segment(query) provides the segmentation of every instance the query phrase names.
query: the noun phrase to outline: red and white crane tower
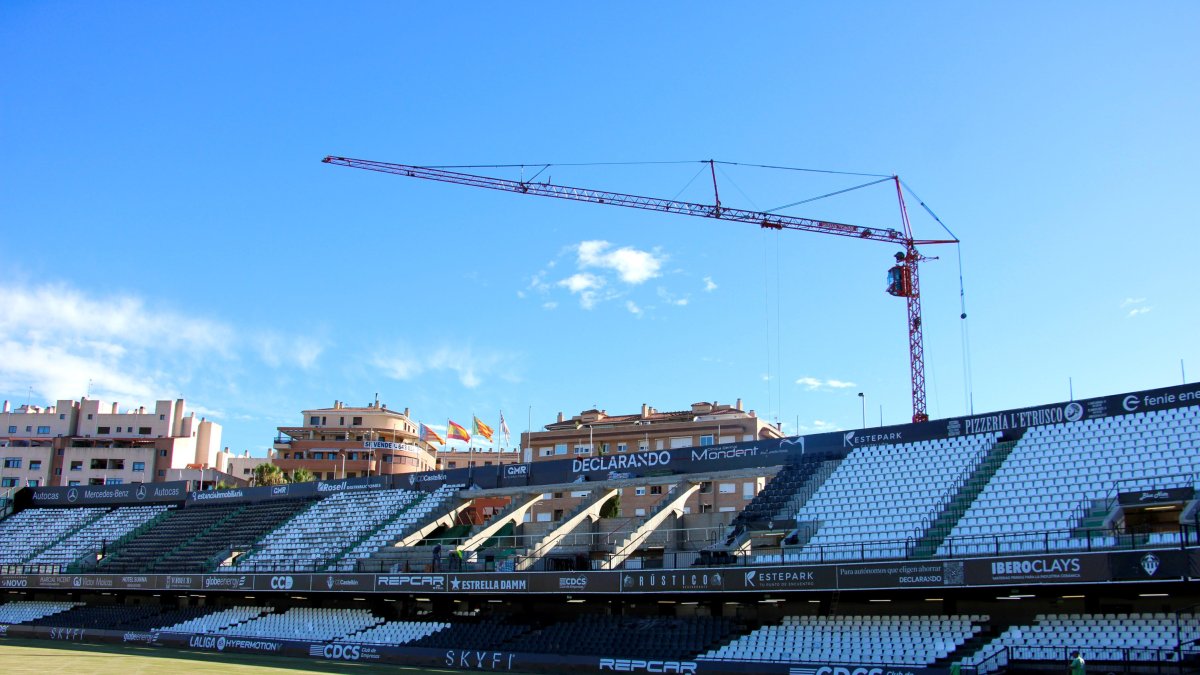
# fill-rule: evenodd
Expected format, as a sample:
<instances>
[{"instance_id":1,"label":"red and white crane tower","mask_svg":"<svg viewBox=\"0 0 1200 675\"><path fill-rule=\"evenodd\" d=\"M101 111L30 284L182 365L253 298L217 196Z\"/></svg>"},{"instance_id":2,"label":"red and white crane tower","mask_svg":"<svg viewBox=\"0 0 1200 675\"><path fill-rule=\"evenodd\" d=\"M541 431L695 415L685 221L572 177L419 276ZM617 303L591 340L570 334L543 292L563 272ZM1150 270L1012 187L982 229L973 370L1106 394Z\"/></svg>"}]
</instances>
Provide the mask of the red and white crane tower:
<instances>
[{"instance_id":1,"label":"red and white crane tower","mask_svg":"<svg viewBox=\"0 0 1200 675\"><path fill-rule=\"evenodd\" d=\"M913 411L912 422L927 422L922 319L919 277L919 262L932 259L921 255L917 246L960 243L958 239L915 239L912 234L900 179L894 175L889 178L895 185L899 202L902 230L866 227L778 214L725 207L721 203L717 186L714 160L707 160L712 175L715 203L711 205L530 181L514 180L450 171L445 169L332 156L322 159L325 163L408 177L523 194L754 224L767 229L805 231L896 244L904 249L895 254L896 263L887 273L887 293L907 300L908 331Z\"/></svg>"}]
</instances>

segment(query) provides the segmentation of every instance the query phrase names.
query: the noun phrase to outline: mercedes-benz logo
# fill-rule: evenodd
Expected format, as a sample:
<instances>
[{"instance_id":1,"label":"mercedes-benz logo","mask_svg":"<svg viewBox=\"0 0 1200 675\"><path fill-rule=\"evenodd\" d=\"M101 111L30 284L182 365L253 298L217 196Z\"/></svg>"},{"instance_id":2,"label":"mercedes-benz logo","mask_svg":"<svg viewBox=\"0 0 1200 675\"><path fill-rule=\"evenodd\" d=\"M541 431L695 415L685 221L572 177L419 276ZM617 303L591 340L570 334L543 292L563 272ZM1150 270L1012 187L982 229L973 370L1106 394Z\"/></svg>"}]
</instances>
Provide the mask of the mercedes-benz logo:
<instances>
[{"instance_id":1,"label":"mercedes-benz logo","mask_svg":"<svg viewBox=\"0 0 1200 675\"><path fill-rule=\"evenodd\" d=\"M78 492L76 488L71 488L67 494L67 500L72 503L76 502L78 498Z\"/></svg>"},{"instance_id":2,"label":"mercedes-benz logo","mask_svg":"<svg viewBox=\"0 0 1200 675\"><path fill-rule=\"evenodd\" d=\"M147 495L147 491L146 486L143 484L139 486L135 497L139 500L143 500Z\"/></svg>"}]
</instances>

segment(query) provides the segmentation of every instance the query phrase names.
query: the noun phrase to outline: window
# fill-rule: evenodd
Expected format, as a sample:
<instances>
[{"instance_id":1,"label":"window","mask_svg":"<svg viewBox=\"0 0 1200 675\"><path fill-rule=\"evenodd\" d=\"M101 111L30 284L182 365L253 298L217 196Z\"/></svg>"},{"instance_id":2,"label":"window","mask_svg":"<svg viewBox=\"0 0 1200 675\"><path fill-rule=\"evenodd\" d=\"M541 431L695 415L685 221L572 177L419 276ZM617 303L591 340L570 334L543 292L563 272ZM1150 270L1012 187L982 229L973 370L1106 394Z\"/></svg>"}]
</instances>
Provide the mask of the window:
<instances>
[{"instance_id":1,"label":"window","mask_svg":"<svg viewBox=\"0 0 1200 675\"><path fill-rule=\"evenodd\" d=\"M638 448L639 452L643 452L648 450L649 446L648 441L644 440L639 442Z\"/></svg>"},{"instance_id":2,"label":"window","mask_svg":"<svg viewBox=\"0 0 1200 675\"><path fill-rule=\"evenodd\" d=\"M132 463L132 471L137 472L145 472L145 462L138 462L136 461Z\"/></svg>"},{"instance_id":3,"label":"window","mask_svg":"<svg viewBox=\"0 0 1200 675\"><path fill-rule=\"evenodd\" d=\"M318 416L311 416L310 419L310 425L317 426L320 424L320 417Z\"/></svg>"},{"instance_id":4,"label":"window","mask_svg":"<svg viewBox=\"0 0 1200 675\"><path fill-rule=\"evenodd\" d=\"M161 421L165 421L165 414L160 414L159 416L159 420Z\"/></svg>"},{"instance_id":5,"label":"window","mask_svg":"<svg viewBox=\"0 0 1200 675\"><path fill-rule=\"evenodd\" d=\"M567 443L559 443L555 445L554 454L557 455L567 455Z\"/></svg>"},{"instance_id":6,"label":"window","mask_svg":"<svg viewBox=\"0 0 1200 675\"><path fill-rule=\"evenodd\" d=\"M65 413L60 413L59 415L59 419L61 420L65 420Z\"/></svg>"},{"instance_id":7,"label":"window","mask_svg":"<svg viewBox=\"0 0 1200 675\"><path fill-rule=\"evenodd\" d=\"M28 487L40 487L40 479L30 479L26 482Z\"/></svg>"},{"instance_id":8,"label":"window","mask_svg":"<svg viewBox=\"0 0 1200 675\"><path fill-rule=\"evenodd\" d=\"M168 453L169 452L165 449L161 449L159 452L159 456L162 457L167 457Z\"/></svg>"},{"instance_id":9,"label":"window","mask_svg":"<svg viewBox=\"0 0 1200 675\"><path fill-rule=\"evenodd\" d=\"M42 460L30 460L29 465L29 469L32 471L36 471L41 470L42 466Z\"/></svg>"},{"instance_id":10,"label":"window","mask_svg":"<svg viewBox=\"0 0 1200 675\"><path fill-rule=\"evenodd\" d=\"M591 453L591 447L588 445L575 445L574 448L574 455L585 455Z\"/></svg>"},{"instance_id":11,"label":"window","mask_svg":"<svg viewBox=\"0 0 1200 675\"><path fill-rule=\"evenodd\" d=\"M361 417L352 417L352 426L357 425L362 425L363 423L363 418Z\"/></svg>"},{"instance_id":12,"label":"window","mask_svg":"<svg viewBox=\"0 0 1200 675\"><path fill-rule=\"evenodd\" d=\"M14 477L5 477L0 480L0 487L17 487L18 483L17 482L18 479Z\"/></svg>"},{"instance_id":13,"label":"window","mask_svg":"<svg viewBox=\"0 0 1200 675\"><path fill-rule=\"evenodd\" d=\"M552 514L548 512L543 513L538 513L536 516L536 522L551 522L551 518Z\"/></svg>"},{"instance_id":14,"label":"window","mask_svg":"<svg viewBox=\"0 0 1200 675\"><path fill-rule=\"evenodd\" d=\"M32 431L32 426L26 426L25 428L25 432L27 433L31 433Z\"/></svg>"},{"instance_id":15,"label":"window","mask_svg":"<svg viewBox=\"0 0 1200 675\"><path fill-rule=\"evenodd\" d=\"M312 454L312 459L319 460L323 460L324 458L324 453L319 452L310 453Z\"/></svg>"},{"instance_id":16,"label":"window","mask_svg":"<svg viewBox=\"0 0 1200 675\"><path fill-rule=\"evenodd\" d=\"M692 446L693 442L691 437L670 437L670 445L671 449L686 448Z\"/></svg>"},{"instance_id":17,"label":"window","mask_svg":"<svg viewBox=\"0 0 1200 675\"><path fill-rule=\"evenodd\" d=\"M646 493L646 488L644 487L639 487L635 488L635 495L638 496L644 496Z\"/></svg>"},{"instance_id":18,"label":"window","mask_svg":"<svg viewBox=\"0 0 1200 675\"><path fill-rule=\"evenodd\" d=\"M735 493L736 489L735 484L731 483L721 483L718 490L720 494L731 494Z\"/></svg>"},{"instance_id":19,"label":"window","mask_svg":"<svg viewBox=\"0 0 1200 675\"><path fill-rule=\"evenodd\" d=\"M756 493L757 482L745 482L743 485L743 499L750 500L755 497Z\"/></svg>"},{"instance_id":20,"label":"window","mask_svg":"<svg viewBox=\"0 0 1200 675\"><path fill-rule=\"evenodd\" d=\"M17 426L13 425L12 425L8 427L8 433L16 433L17 431Z\"/></svg>"},{"instance_id":21,"label":"window","mask_svg":"<svg viewBox=\"0 0 1200 675\"><path fill-rule=\"evenodd\" d=\"M331 472L326 472L326 480L333 480L335 477L335 472L329 471ZM316 478L319 474L319 472L313 474Z\"/></svg>"},{"instance_id":22,"label":"window","mask_svg":"<svg viewBox=\"0 0 1200 675\"><path fill-rule=\"evenodd\" d=\"M62 471L61 467L56 467L54 472L56 476L60 476L62 475Z\"/></svg>"},{"instance_id":23,"label":"window","mask_svg":"<svg viewBox=\"0 0 1200 675\"><path fill-rule=\"evenodd\" d=\"M93 419L93 414L89 413L87 416L88 421Z\"/></svg>"},{"instance_id":24,"label":"window","mask_svg":"<svg viewBox=\"0 0 1200 675\"><path fill-rule=\"evenodd\" d=\"M82 471L82 461L72 461L70 464L70 471Z\"/></svg>"},{"instance_id":25,"label":"window","mask_svg":"<svg viewBox=\"0 0 1200 675\"><path fill-rule=\"evenodd\" d=\"M123 427L117 427L116 430L117 433L123 433ZM129 429L132 430L132 429L133 428Z\"/></svg>"},{"instance_id":26,"label":"window","mask_svg":"<svg viewBox=\"0 0 1200 675\"><path fill-rule=\"evenodd\" d=\"M111 433L111 428L106 426L97 427L97 434L105 435Z\"/></svg>"},{"instance_id":27,"label":"window","mask_svg":"<svg viewBox=\"0 0 1200 675\"><path fill-rule=\"evenodd\" d=\"M645 508L637 508L635 511L635 516L645 516L646 512Z\"/></svg>"},{"instance_id":28,"label":"window","mask_svg":"<svg viewBox=\"0 0 1200 675\"><path fill-rule=\"evenodd\" d=\"M99 459L93 458L90 462L90 469L95 470L102 470L107 468L107 459Z\"/></svg>"},{"instance_id":29,"label":"window","mask_svg":"<svg viewBox=\"0 0 1200 675\"><path fill-rule=\"evenodd\" d=\"M152 432L151 427L138 427L138 434L144 435L148 435Z\"/></svg>"},{"instance_id":30,"label":"window","mask_svg":"<svg viewBox=\"0 0 1200 675\"><path fill-rule=\"evenodd\" d=\"M123 458L119 459L109 459L107 468L110 469L123 470L125 467Z\"/></svg>"},{"instance_id":31,"label":"window","mask_svg":"<svg viewBox=\"0 0 1200 675\"><path fill-rule=\"evenodd\" d=\"M628 449L628 443L617 443L617 453L625 453Z\"/></svg>"},{"instance_id":32,"label":"window","mask_svg":"<svg viewBox=\"0 0 1200 675\"><path fill-rule=\"evenodd\" d=\"M38 426L37 431L38 434L50 434L51 430L50 426Z\"/></svg>"},{"instance_id":33,"label":"window","mask_svg":"<svg viewBox=\"0 0 1200 675\"><path fill-rule=\"evenodd\" d=\"M650 487L650 495L663 495L663 485L654 485Z\"/></svg>"},{"instance_id":34,"label":"window","mask_svg":"<svg viewBox=\"0 0 1200 675\"><path fill-rule=\"evenodd\" d=\"M554 448L550 447L546 447L539 450L539 456L546 457L553 456L554 452Z\"/></svg>"},{"instance_id":35,"label":"window","mask_svg":"<svg viewBox=\"0 0 1200 675\"><path fill-rule=\"evenodd\" d=\"M457 463L454 461L450 461L447 465L449 469L453 469L457 468Z\"/></svg>"},{"instance_id":36,"label":"window","mask_svg":"<svg viewBox=\"0 0 1200 675\"><path fill-rule=\"evenodd\" d=\"M10 457L4 459L4 468L9 469L20 469L22 464L21 458L17 457Z\"/></svg>"},{"instance_id":37,"label":"window","mask_svg":"<svg viewBox=\"0 0 1200 675\"><path fill-rule=\"evenodd\" d=\"M571 497L576 498L587 497L590 493L590 491L574 491L571 493Z\"/></svg>"},{"instance_id":38,"label":"window","mask_svg":"<svg viewBox=\"0 0 1200 675\"><path fill-rule=\"evenodd\" d=\"M714 437L711 433L706 435L701 435L700 440L700 446L710 446L714 445Z\"/></svg>"},{"instance_id":39,"label":"window","mask_svg":"<svg viewBox=\"0 0 1200 675\"><path fill-rule=\"evenodd\" d=\"M157 471L157 476L160 477L165 477L166 471L161 469Z\"/></svg>"},{"instance_id":40,"label":"window","mask_svg":"<svg viewBox=\"0 0 1200 675\"><path fill-rule=\"evenodd\" d=\"M106 485L119 485L123 483L123 479L119 478L108 478L105 482Z\"/></svg>"},{"instance_id":41,"label":"window","mask_svg":"<svg viewBox=\"0 0 1200 675\"><path fill-rule=\"evenodd\" d=\"M72 481L68 481L68 486L79 486L80 482L77 480L70 480Z\"/></svg>"},{"instance_id":42,"label":"window","mask_svg":"<svg viewBox=\"0 0 1200 675\"><path fill-rule=\"evenodd\" d=\"M88 481L88 485L93 486L99 486L104 484L103 478L90 478Z\"/></svg>"}]
</instances>

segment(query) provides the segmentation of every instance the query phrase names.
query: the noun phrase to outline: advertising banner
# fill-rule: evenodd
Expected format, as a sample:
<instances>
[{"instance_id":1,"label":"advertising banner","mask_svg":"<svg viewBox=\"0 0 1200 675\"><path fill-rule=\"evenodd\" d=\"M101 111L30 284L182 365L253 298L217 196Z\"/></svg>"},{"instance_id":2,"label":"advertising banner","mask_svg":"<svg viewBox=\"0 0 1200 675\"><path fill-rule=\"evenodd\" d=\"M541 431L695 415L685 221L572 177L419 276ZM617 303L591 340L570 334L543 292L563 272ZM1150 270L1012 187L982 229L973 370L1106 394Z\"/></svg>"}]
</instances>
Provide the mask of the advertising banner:
<instances>
[{"instance_id":1,"label":"advertising banner","mask_svg":"<svg viewBox=\"0 0 1200 675\"><path fill-rule=\"evenodd\" d=\"M620 572L622 593L700 592L724 590L725 579L728 574L739 574L740 570L701 569L703 570L678 570L628 571Z\"/></svg>"},{"instance_id":2,"label":"advertising banner","mask_svg":"<svg viewBox=\"0 0 1200 675\"><path fill-rule=\"evenodd\" d=\"M787 566L783 567L733 568L727 570L724 582L724 589L728 591L805 590L816 590L835 589L837 582L836 568L832 566Z\"/></svg>"},{"instance_id":3,"label":"advertising banner","mask_svg":"<svg viewBox=\"0 0 1200 675\"><path fill-rule=\"evenodd\" d=\"M1177 580L1188 576L1188 553L1178 549L1124 552L1109 554L1109 565L1112 580L1128 581Z\"/></svg>"},{"instance_id":4,"label":"advertising banner","mask_svg":"<svg viewBox=\"0 0 1200 675\"><path fill-rule=\"evenodd\" d=\"M976 559L965 561L966 582L970 585L1022 584L1035 583L1068 583L1109 581L1108 553L1067 553L1067 554L983 559Z\"/></svg>"},{"instance_id":5,"label":"advertising banner","mask_svg":"<svg viewBox=\"0 0 1200 675\"><path fill-rule=\"evenodd\" d=\"M1155 489L1118 493L1118 503L1125 507L1132 507L1177 502L1185 502L1194 498L1195 490L1191 486L1165 489Z\"/></svg>"},{"instance_id":6,"label":"advertising banner","mask_svg":"<svg viewBox=\"0 0 1200 675\"><path fill-rule=\"evenodd\" d=\"M837 569L837 588L842 589L908 588L954 586L964 584L963 563L959 561L912 561L912 562L839 565Z\"/></svg>"},{"instance_id":7,"label":"advertising banner","mask_svg":"<svg viewBox=\"0 0 1200 675\"><path fill-rule=\"evenodd\" d=\"M529 591L537 593L617 593L620 589L619 574L614 572L593 572L582 571L578 572L538 573L529 573Z\"/></svg>"},{"instance_id":8,"label":"advertising banner","mask_svg":"<svg viewBox=\"0 0 1200 675\"><path fill-rule=\"evenodd\" d=\"M72 507L79 506L100 506L117 504L160 503L183 502L187 495L187 481L174 481L155 483L133 483L125 485L111 485L25 488L18 492L15 500L19 508Z\"/></svg>"}]
</instances>

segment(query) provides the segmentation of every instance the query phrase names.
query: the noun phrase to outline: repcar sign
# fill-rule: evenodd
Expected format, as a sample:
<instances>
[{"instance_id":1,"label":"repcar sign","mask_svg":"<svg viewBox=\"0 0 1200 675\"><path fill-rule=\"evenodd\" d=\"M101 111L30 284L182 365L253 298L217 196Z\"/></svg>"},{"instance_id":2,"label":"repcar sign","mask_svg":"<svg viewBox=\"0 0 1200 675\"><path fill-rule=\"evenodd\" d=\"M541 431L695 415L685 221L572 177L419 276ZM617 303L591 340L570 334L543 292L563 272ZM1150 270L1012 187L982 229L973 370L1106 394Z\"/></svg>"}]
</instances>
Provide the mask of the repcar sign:
<instances>
[{"instance_id":1,"label":"repcar sign","mask_svg":"<svg viewBox=\"0 0 1200 675\"><path fill-rule=\"evenodd\" d=\"M695 662L683 661L649 660L602 658L599 661L598 669L602 671L660 673L667 673L695 675L697 666Z\"/></svg>"}]
</instances>

